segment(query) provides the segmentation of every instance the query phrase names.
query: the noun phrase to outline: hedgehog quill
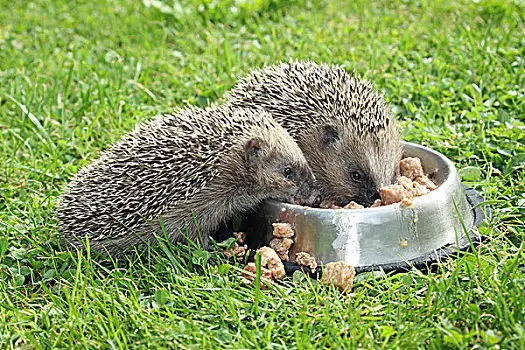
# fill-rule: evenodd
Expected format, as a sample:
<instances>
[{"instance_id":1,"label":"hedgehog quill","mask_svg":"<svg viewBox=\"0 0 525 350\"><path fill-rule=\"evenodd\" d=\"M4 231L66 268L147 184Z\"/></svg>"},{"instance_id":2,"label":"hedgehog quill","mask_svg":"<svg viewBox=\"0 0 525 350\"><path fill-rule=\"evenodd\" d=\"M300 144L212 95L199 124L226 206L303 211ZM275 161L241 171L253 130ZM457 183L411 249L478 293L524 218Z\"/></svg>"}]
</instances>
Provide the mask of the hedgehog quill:
<instances>
[{"instance_id":1,"label":"hedgehog quill","mask_svg":"<svg viewBox=\"0 0 525 350\"><path fill-rule=\"evenodd\" d=\"M143 241L150 242L164 230L171 242L188 240L201 241L207 247L209 235L235 215L254 208L267 199L309 204L317 200L314 176L301 150L288 133L265 112L227 107L216 107L205 109L193 108L160 118L139 127L125 136L99 158L80 170L65 189L58 203L59 230L67 242L74 247L82 248L88 236L92 250L105 252L114 255Z\"/></svg>"},{"instance_id":2,"label":"hedgehog quill","mask_svg":"<svg viewBox=\"0 0 525 350\"><path fill-rule=\"evenodd\" d=\"M314 173L323 193L324 202L333 203L342 207L353 201L369 206L379 197L377 191L380 186L393 183L401 156L401 141L388 105L382 96L374 89L370 83L346 72L343 67L304 61L289 63L284 63L256 70L240 80L229 94L227 103L236 107L261 108L269 112L294 138L302 150Z\"/></svg>"}]
</instances>

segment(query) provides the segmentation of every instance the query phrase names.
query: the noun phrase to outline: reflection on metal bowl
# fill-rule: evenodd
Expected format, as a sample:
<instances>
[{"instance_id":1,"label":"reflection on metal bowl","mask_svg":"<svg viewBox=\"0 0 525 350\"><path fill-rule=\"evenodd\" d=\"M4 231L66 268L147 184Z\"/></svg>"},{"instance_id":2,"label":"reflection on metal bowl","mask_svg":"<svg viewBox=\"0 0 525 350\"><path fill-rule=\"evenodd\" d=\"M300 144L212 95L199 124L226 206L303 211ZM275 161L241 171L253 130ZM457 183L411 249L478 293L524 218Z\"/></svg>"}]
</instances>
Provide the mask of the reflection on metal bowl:
<instances>
[{"instance_id":1,"label":"reflection on metal bowl","mask_svg":"<svg viewBox=\"0 0 525 350\"><path fill-rule=\"evenodd\" d=\"M311 208L272 201L267 201L254 213L245 217L239 228L247 232L247 243L251 248L267 244L272 237L272 222L286 222L292 224L296 234L294 238L295 242L290 251L290 257L293 262L296 252L308 252L324 263L341 260L356 267L358 271L370 270L375 267L383 267L388 270L415 262L437 258L447 247L456 246L461 249L468 235L472 235L476 241L475 226L481 222L486 214L478 209L473 211L473 205L484 200L471 190L466 191L452 162L442 154L425 147L410 143L404 143L404 157L419 157L425 170L438 185L437 189L425 195L412 199L413 207L404 207L397 204L376 208L354 209L325 209Z\"/></svg>"}]
</instances>

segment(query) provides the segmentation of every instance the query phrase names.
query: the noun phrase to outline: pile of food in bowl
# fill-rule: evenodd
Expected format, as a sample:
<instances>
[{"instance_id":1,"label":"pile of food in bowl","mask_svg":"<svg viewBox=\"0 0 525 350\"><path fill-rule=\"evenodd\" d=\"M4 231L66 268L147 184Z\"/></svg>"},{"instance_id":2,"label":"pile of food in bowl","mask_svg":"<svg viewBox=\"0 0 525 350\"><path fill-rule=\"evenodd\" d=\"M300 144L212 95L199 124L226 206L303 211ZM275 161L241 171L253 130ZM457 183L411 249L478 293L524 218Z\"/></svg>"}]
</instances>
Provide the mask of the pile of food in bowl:
<instances>
[{"instance_id":1,"label":"pile of food in bowl","mask_svg":"<svg viewBox=\"0 0 525 350\"><path fill-rule=\"evenodd\" d=\"M424 171L420 159L416 157L408 157L401 160L399 164L400 176L397 177L396 183L386 186L381 186L378 190L380 198L375 201L370 207L372 208L399 203L406 206L411 205L411 199L424 195L437 188L435 184ZM346 206L342 207L330 202L321 203L321 207L325 209L362 209L364 206L351 200Z\"/></svg>"}]
</instances>

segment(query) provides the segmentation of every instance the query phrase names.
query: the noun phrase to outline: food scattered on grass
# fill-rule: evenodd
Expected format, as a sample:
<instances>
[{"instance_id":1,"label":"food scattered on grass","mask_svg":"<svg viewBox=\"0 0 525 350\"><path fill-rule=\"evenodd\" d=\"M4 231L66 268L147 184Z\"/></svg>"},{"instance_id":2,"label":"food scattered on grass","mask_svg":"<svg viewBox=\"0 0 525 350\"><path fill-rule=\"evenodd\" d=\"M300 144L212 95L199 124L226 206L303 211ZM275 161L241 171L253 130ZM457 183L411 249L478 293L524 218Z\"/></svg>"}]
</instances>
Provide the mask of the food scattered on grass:
<instances>
[{"instance_id":1,"label":"food scattered on grass","mask_svg":"<svg viewBox=\"0 0 525 350\"><path fill-rule=\"evenodd\" d=\"M306 252L298 252L297 254L296 252L296 257L295 262L299 265L307 266L314 270L316 269L318 265L314 257L308 253Z\"/></svg>"},{"instance_id":2,"label":"food scattered on grass","mask_svg":"<svg viewBox=\"0 0 525 350\"><path fill-rule=\"evenodd\" d=\"M256 264L252 262L249 262L244 268L242 275L248 282L250 284L254 282L256 277ZM272 272L267 268L261 266L261 282L266 282L272 285L273 281ZM264 283L261 283L260 287L263 289L266 287Z\"/></svg>"},{"instance_id":3,"label":"food scattered on grass","mask_svg":"<svg viewBox=\"0 0 525 350\"><path fill-rule=\"evenodd\" d=\"M243 232L234 232L233 234L237 241L229 248L227 248L222 251L223 255L227 258L231 258L234 256L239 260L244 260L246 253L248 249L247 245L243 244L244 243L245 235L247 235Z\"/></svg>"},{"instance_id":4,"label":"food scattered on grass","mask_svg":"<svg viewBox=\"0 0 525 350\"><path fill-rule=\"evenodd\" d=\"M268 247L262 247L257 250L260 254L261 260L261 278L262 280L270 283L283 279L286 274L283 264L276 252L272 248ZM242 274L243 277L249 281L249 283L253 283L255 280L256 271L256 267L255 263L249 263L244 267L244 271ZM263 288L263 285L260 286Z\"/></svg>"},{"instance_id":5,"label":"food scattered on grass","mask_svg":"<svg viewBox=\"0 0 525 350\"><path fill-rule=\"evenodd\" d=\"M333 284L339 291L343 293L347 293L351 291L353 287L353 283L355 275L355 268L352 266L347 264L341 261L325 264L324 267L321 282L326 285L330 285Z\"/></svg>"},{"instance_id":6,"label":"food scattered on grass","mask_svg":"<svg viewBox=\"0 0 525 350\"><path fill-rule=\"evenodd\" d=\"M269 246L274 249L282 261L288 261L289 257L288 253L290 248L294 242L291 238L296 234L289 223L273 223L273 234L274 238L269 242Z\"/></svg>"},{"instance_id":7,"label":"food scattered on grass","mask_svg":"<svg viewBox=\"0 0 525 350\"><path fill-rule=\"evenodd\" d=\"M288 253L291 246L294 242L292 239L288 238L273 238L269 243L270 247L275 250L279 257L282 261L288 261L289 257Z\"/></svg>"},{"instance_id":8,"label":"food scattered on grass","mask_svg":"<svg viewBox=\"0 0 525 350\"><path fill-rule=\"evenodd\" d=\"M261 289L265 289L267 285L281 280L285 277L286 272L282 261L289 261L289 250L294 242L291 238L296 234L290 224L286 223L273 223L273 232L274 238L269 242L270 247L262 247L258 249L261 259L261 281L266 283L261 284ZM321 282L326 285L333 284L337 289L343 293L351 291L355 274L355 268L339 260L339 262L324 264L324 270ZM296 264L309 267L311 270L315 270L318 265L316 259L310 254L306 252L297 252L295 260ZM255 281L256 275L256 263L250 262L243 269L242 276L251 284ZM245 236L241 234L234 235L238 240L236 243L242 244Z\"/></svg>"}]
</instances>

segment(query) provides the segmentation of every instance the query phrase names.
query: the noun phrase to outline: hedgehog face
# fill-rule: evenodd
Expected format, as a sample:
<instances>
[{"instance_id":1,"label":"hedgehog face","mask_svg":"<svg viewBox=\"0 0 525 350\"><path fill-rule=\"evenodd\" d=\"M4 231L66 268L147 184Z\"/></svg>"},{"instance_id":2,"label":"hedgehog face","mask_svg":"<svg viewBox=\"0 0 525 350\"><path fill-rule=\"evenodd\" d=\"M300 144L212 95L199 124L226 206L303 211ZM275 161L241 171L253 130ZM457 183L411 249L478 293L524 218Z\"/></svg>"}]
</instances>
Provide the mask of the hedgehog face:
<instances>
[{"instance_id":1,"label":"hedgehog face","mask_svg":"<svg viewBox=\"0 0 525 350\"><path fill-rule=\"evenodd\" d=\"M313 173L302 153L299 148L290 138L290 144L279 144L271 145L258 138L252 138L247 143L245 149L246 157L246 161L258 189L259 193L266 193L269 198L295 204L313 205L319 203L320 199L319 192L316 187L315 180Z\"/></svg>"},{"instance_id":2,"label":"hedgehog face","mask_svg":"<svg viewBox=\"0 0 525 350\"><path fill-rule=\"evenodd\" d=\"M377 190L381 184L386 185L393 183L399 161L401 157L401 148L395 128L383 130L363 136L358 136L354 128L347 125L328 124L320 127L311 135L301 140L301 147L307 156L322 191L323 200L342 206L354 201L366 206L371 205L379 196Z\"/></svg>"},{"instance_id":3,"label":"hedgehog face","mask_svg":"<svg viewBox=\"0 0 525 350\"><path fill-rule=\"evenodd\" d=\"M386 129L380 130L374 133L369 133L364 136L357 138L353 138L349 135L345 136L346 141L342 150L342 158L345 165L344 170L345 178L349 184L352 183L359 186L358 196L356 201L365 205L371 205L379 196L377 191L380 186L392 184L395 180L397 171L401 157L401 144L396 128L393 126Z\"/></svg>"}]
</instances>

